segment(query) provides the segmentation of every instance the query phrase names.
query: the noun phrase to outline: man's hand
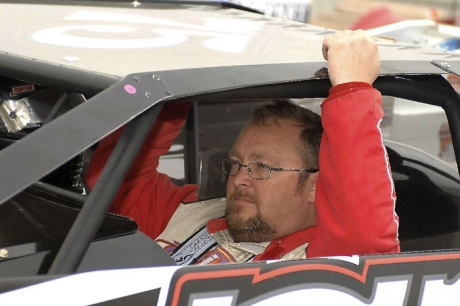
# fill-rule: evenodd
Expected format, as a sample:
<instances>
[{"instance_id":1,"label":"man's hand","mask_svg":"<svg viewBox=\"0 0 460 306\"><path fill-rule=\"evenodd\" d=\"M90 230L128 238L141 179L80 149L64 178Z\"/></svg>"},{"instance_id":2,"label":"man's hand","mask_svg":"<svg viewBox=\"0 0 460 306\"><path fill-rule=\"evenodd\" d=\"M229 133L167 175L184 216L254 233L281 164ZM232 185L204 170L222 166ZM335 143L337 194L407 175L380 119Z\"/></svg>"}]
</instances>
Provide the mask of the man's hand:
<instances>
[{"instance_id":1,"label":"man's hand","mask_svg":"<svg viewBox=\"0 0 460 306\"><path fill-rule=\"evenodd\" d=\"M322 50L324 58L328 61L328 66L330 81L333 86L344 83L351 82L365 82L372 84L378 76L380 68L380 64L377 43L362 30L350 31L352 30L346 30L334 34L325 38L323 42Z\"/></svg>"}]
</instances>

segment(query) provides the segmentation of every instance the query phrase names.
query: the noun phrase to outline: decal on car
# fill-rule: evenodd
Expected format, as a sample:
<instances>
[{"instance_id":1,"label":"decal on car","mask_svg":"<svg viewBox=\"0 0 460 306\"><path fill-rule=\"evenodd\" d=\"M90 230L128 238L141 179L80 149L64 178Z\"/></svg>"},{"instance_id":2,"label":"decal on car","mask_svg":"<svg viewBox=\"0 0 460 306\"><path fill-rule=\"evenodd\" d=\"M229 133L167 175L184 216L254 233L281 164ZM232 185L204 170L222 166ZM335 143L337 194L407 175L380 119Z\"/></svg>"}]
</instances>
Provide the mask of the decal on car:
<instances>
[{"instance_id":1,"label":"decal on car","mask_svg":"<svg viewBox=\"0 0 460 306\"><path fill-rule=\"evenodd\" d=\"M20 85L11 87L10 97L11 96L16 96L22 94L29 93L35 91L35 85L33 84L23 84L25 85Z\"/></svg>"},{"instance_id":2,"label":"decal on car","mask_svg":"<svg viewBox=\"0 0 460 306\"><path fill-rule=\"evenodd\" d=\"M229 53L241 53L261 27L262 22L243 20L231 20L223 18L206 18L204 25L197 25L164 19L131 14L90 11L79 11L62 18L70 25L47 28L36 31L32 36L32 40L45 44L75 48L110 49L155 48L172 46L181 44L194 37L202 37L207 38L202 45L209 49ZM79 24L83 22L95 22L100 23L102 20L111 24ZM75 20L79 23L74 25ZM90 37L86 33L91 33Z\"/></svg>"},{"instance_id":3,"label":"decal on car","mask_svg":"<svg viewBox=\"0 0 460 306\"><path fill-rule=\"evenodd\" d=\"M437 300L432 298L435 292L443 292L446 303L454 298L460 298L460 284L456 270L452 272L452 265L460 265L460 254L409 254L395 256L385 256L361 257L358 265L341 260L321 259L310 261L281 262L255 266L248 264L246 268L226 266L219 269L201 269L194 266L195 271L180 269L174 276L167 302L168 305L196 305L190 301L206 300L226 297L224 305L275 305L279 302L288 304L300 300L320 299L326 304L340 301L343 305L432 305Z\"/></svg>"}]
</instances>

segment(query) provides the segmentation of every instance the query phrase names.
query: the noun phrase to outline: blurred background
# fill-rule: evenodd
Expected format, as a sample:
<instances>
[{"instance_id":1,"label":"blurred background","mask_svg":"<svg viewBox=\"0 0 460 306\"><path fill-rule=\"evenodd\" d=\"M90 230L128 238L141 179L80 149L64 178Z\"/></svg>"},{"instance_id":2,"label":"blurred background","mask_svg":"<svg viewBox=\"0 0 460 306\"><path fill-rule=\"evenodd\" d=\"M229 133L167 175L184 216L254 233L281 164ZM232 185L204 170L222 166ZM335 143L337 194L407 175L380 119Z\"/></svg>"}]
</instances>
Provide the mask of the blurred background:
<instances>
[{"instance_id":1,"label":"blurred background","mask_svg":"<svg viewBox=\"0 0 460 306\"><path fill-rule=\"evenodd\" d=\"M238 0L231 0L229 1L256 9L270 16L299 21L341 30L353 28L358 25L365 25L366 28L383 25L392 22L410 19L428 19L450 24L458 24L457 16L458 0L347 0ZM356 24L362 22L366 24Z\"/></svg>"},{"instance_id":2,"label":"blurred background","mask_svg":"<svg viewBox=\"0 0 460 306\"><path fill-rule=\"evenodd\" d=\"M397 21L415 19L428 19L449 24L457 24L457 15L458 0L388 0L384 1L362 0L347 0L343 1L339 0L311 0L311 13L309 17L309 23L339 29L356 28L360 26L364 29L380 26Z\"/></svg>"}]
</instances>

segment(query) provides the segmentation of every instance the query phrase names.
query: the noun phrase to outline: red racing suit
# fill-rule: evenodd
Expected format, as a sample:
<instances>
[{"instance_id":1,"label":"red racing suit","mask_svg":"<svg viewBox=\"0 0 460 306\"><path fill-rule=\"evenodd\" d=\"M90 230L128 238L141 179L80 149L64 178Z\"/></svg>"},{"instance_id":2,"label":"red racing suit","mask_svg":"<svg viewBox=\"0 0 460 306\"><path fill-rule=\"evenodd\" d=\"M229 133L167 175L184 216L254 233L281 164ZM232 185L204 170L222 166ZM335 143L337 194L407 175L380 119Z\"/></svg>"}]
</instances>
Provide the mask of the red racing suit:
<instances>
[{"instance_id":1,"label":"red racing suit","mask_svg":"<svg viewBox=\"0 0 460 306\"><path fill-rule=\"evenodd\" d=\"M319 173L316 190L316 226L301 231L273 241L259 244L250 260L267 260L283 258L298 258L399 252L398 227L398 218L395 212L396 197L390 168L379 125L383 116L380 93L367 83L356 82L338 85L332 88L327 99L323 102L321 113L324 132L322 138L319 156ZM174 214L181 207L188 205L203 205L204 201L193 204L183 204L199 201L196 195L198 185L187 185L179 187L172 183L167 175L157 172L160 156L168 151L184 123L188 107L185 103L175 103L173 108L167 103L163 108L118 193L111 208L111 212L131 217L138 223L139 229L153 239L157 239L165 230ZM121 132L121 128L101 141L92 158L86 177L87 184L92 189ZM177 232L182 232L182 238L159 239L158 243L170 252L185 239L199 228L202 224L192 227L182 221L174 223ZM216 209L214 218L201 221L211 234L217 233L225 234L226 228L225 220L221 218L223 209ZM241 259L237 258L229 261L244 261L250 258ZM220 244L222 239L216 239ZM225 207L225 202L220 206Z\"/></svg>"}]
</instances>

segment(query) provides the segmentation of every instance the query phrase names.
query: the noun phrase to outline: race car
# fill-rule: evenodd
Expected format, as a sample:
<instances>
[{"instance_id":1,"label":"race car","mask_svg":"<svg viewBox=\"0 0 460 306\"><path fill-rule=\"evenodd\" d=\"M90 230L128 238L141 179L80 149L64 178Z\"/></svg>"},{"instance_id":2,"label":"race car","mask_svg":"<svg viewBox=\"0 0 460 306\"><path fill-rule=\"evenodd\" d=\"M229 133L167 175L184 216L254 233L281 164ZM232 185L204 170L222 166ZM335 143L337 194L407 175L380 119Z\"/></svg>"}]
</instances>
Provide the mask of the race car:
<instances>
[{"instance_id":1,"label":"race car","mask_svg":"<svg viewBox=\"0 0 460 306\"><path fill-rule=\"evenodd\" d=\"M459 300L460 234L460 184L458 170L435 156L391 140L385 140L398 197L396 207L400 220L401 254L390 254L180 267L155 242L139 231L135 220L107 212L116 193L152 124L165 103L194 102L183 132L165 161L176 159L170 166L183 171L174 178L177 184L200 183L200 199L223 196L224 188L217 162L256 106L278 99L321 99L327 97L330 86L325 62L320 51L322 40L335 30L272 18L230 6L225 2L93 2L1 1L0 6L5 24L0 43L0 146L0 304L102 305L290 305L305 303L323 305L437 305L454 304ZM445 76L460 73L460 55L376 37L382 62L380 74L374 85L383 95L441 107L445 112L450 130L454 160L460 159L460 98ZM89 191L82 177L92 153L100 140L124 124L125 130L99 180L99 187Z\"/></svg>"}]
</instances>

